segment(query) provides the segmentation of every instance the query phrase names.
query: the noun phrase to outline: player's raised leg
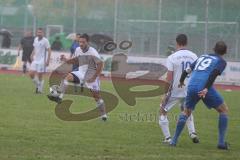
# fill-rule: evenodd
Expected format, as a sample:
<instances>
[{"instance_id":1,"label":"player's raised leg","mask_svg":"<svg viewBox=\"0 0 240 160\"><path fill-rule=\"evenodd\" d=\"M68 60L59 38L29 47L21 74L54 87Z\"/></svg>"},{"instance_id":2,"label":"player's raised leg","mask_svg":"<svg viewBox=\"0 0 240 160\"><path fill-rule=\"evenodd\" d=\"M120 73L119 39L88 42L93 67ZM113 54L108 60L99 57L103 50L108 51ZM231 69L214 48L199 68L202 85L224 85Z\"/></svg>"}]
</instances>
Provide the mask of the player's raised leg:
<instances>
[{"instance_id":1,"label":"player's raised leg","mask_svg":"<svg viewBox=\"0 0 240 160\"><path fill-rule=\"evenodd\" d=\"M96 103L96 107L99 108L99 111L101 115L102 120L105 121L107 120L107 116L106 112L105 103L103 99L101 98L100 93L99 91L95 90L91 90L94 100L95 98Z\"/></svg>"},{"instance_id":2,"label":"player's raised leg","mask_svg":"<svg viewBox=\"0 0 240 160\"><path fill-rule=\"evenodd\" d=\"M66 91L69 84L69 82L78 83L80 83L80 81L73 73L69 73L61 83L60 86L62 92L59 97L59 98L63 99L65 92Z\"/></svg>"},{"instance_id":3,"label":"player's raised leg","mask_svg":"<svg viewBox=\"0 0 240 160\"><path fill-rule=\"evenodd\" d=\"M79 82L78 78L73 76L75 75L72 73L68 73L66 77L62 80L60 84L61 94L60 93L59 97L55 97L50 94L49 93L48 98L52 101L54 101L58 103L61 103L64 96L65 92L67 89L69 82L77 82L75 81Z\"/></svg>"},{"instance_id":4,"label":"player's raised leg","mask_svg":"<svg viewBox=\"0 0 240 160\"><path fill-rule=\"evenodd\" d=\"M96 106L99 110L102 120L105 121L107 120L107 116L106 112L105 103L103 99L101 98L100 91L100 79L101 78L97 77L96 78L94 81L89 83L87 81L86 85L91 91L92 95L96 102Z\"/></svg>"}]
</instances>

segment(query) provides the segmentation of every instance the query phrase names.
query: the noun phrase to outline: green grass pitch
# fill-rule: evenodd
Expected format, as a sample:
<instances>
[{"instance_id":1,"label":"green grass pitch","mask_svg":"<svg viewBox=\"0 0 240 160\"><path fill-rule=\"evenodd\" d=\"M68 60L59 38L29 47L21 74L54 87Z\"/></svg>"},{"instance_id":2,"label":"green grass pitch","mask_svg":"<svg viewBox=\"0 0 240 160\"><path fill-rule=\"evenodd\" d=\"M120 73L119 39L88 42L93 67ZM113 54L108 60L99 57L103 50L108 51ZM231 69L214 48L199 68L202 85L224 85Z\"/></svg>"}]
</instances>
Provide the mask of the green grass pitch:
<instances>
[{"instance_id":1,"label":"green grass pitch","mask_svg":"<svg viewBox=\"0 0 240 160\"><path fill-rule=\"evenodd\" d=\"M213 110L209 110L201 103L199 103L194 114L196 127L200 140L200 144L193 144L187 134L186 127L183 133L176 148L172 148L162 144L162 134L158 124L159 97L140 99L137 100L137 105L131 108L121 100L117 108L109 114L109 120L105 123L98 119L91 120L86 122L69 122L63 121L57 118L54 111L55 104L47 99L48 87L46 83L45 94L39 95L33 94L34 87L29 77L23 76L0 74L0 160L136 160L180 160L204 160L208 159L215 160L237 160L240 156L240 98L239 100L240 91L235 91L229 92L221 91L229 108L229 125L227 139L231 146L230 151L221 151L216 149L217 139L217 130L218 114ZM74 96L67 97L75 100L71 112L82 112L88 110L85 106L95 106L92 99ZM179 112L179 108L175 107L169 115L171 122L170 126L172 135L176 125L176 118ZM101 89L117 95L109 81L103 81ZM47 77L44 81L47 82Z\"/></svg>"}]
</instances>

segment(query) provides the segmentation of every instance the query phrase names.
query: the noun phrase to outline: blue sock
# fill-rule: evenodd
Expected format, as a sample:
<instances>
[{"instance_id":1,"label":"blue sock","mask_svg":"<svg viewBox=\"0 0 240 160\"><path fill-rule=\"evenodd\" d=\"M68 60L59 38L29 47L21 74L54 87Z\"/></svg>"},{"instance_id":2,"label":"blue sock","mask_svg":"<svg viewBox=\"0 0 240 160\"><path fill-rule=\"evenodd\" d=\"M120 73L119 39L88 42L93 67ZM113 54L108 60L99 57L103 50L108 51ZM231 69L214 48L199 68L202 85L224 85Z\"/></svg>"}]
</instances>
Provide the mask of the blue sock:
<instances>
[{"instance_id":1,"label":"blue sock","mask_svg":"<svg viewBox=\"0 0 240 160\"><path fill-rule=\"evenodd\" d=\"M176 145L177 143L178 138L180 135L184 127L188 117L186 115L180 114L179 117L178 122L176 128L175 134L171 142L171 144Z\"/></svg>"},{"instance_id":2,"label":"blue sock","mask_svg":"<svg viewBox=\"0 0 240 160\"><path fill-rule=\"evenodd\" d=\"M219 131L218 144L219 145L223 145L225 144L225 140L223 139L225 139L225 135L227 128L228 122L228 118L227 114L220 114L219 117L219 122L218 127Z\"/></svg>"}]
</instances>

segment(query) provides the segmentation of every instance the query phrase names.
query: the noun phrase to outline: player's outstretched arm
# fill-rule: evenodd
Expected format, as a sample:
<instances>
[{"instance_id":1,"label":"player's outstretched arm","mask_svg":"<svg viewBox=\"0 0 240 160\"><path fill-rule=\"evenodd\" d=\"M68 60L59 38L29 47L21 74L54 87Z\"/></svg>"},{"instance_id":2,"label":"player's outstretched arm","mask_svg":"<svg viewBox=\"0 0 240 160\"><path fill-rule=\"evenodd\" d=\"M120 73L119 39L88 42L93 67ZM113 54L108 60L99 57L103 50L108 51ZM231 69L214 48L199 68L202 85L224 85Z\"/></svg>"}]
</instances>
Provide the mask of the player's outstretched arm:
<instances>
[{"instance_id":1,"label":"player's outstretched arm","mask_svg":"<svg viewBox=\"0 0 240 160\"><path fill-rule=\"evenodd\" d=\"M76 57L68 59L63 55L61 55L60 60L68 64L72 64L79 65L79 62L78 57Z\"/></svg>"},{"instance_id":2,"label":"player's outstretched arm","mask_svg":"<svg viewBox=\"0 0 240 160\"><path fill-rule=\"evenodd\" d=\"M190 74L195 66L196 62L195 60L194 64L193 62L189 68L185 68L187 69L183 71L180 79L180 83L179 83L178 87L181 88L184 86L185 86L184 81L188 74Z\"/></svg>"},{"instance_id":3,"label":"player's outstretched arm","mask_svg":"<svg viewBox=\"0 0 240 160\"><path fill-rule=\"evenodd\" d=\"M31 58L31 62L32 61L35 59L33 58L35 54L35 49L33 49L33 50L30 57Z\"/></svg>"},{"instance_id":4,"label":"player's outstretched arm","mask_svg":"<svg viewBox=\"0 0 240 160\"><path fill-rule=\"evenodd\" d=\"M175 72L168 70L167 73L166 82L170 84L169 85L165 85L164 91L165 90L167 92L168 92L172 89L172 85L171 85L173 81L173 73Z\"/></svg>"},{"instance_id":5,"label":"player's outstretched arm","mask_svg":"<svg viewBox=\"0 0 240 160\"><path fill-rule=\"evenodd\" d=\"M168 70L167 73L167 77L166 78L167 82L169 82L173 81L173 71Z\"/></svg>"},{"instance_id":6,"label":"player's outstretched arm","mask_svg":"<svg viewBox=\"0 0 240 160\"><path fill-rule=\"evenodd\" d=\"M46 63L46 66L48 66L50 62L51 54L51 48L46 49L48 50L48 55Z\"/></svg>"},{"instance_id":7,"label":"player's outstretched arm","mask_svg":"<svg viewBox=\"0 0 240 160\"><path fill-rule=\"evenodd\" d=\"M220 71L216 69L214 70L213 70L208 79L207 83L205 84L205 88L210 88L213 84L218 75L220 75Z\"/></svg>"},{"instance_id":8,"label":"player's outstretched arm","mask_svg":"<svg viewBox=\"0 0 240 160\"><path fill-rule=\"evenodd\" d=\"M182 73L179 83L178 87L181 88L184 86L185 86L184 81L188 74L188 73L185 69Z\"/></svg>"}]
</instances>

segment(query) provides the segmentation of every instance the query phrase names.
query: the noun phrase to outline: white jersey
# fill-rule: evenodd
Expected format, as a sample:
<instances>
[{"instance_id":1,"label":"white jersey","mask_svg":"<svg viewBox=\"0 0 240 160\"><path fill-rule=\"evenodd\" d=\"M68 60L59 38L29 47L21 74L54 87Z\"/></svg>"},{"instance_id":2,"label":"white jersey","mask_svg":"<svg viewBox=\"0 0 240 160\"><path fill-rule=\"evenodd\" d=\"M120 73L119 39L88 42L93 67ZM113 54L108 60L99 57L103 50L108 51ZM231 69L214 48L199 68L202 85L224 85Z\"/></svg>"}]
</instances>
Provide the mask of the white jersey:
<instances>
[{"instance_id":1,"label":"white jersey","mask_svg":"<svg viewBox=\"0 0 240 160\"><path fill-rule=\"evenodd\" d=\"M93 47L89 47L88 51L84 53L80 47L76 48L75 52L74 57L79 57L79 63L83 62L84 63L88 63L84 65L80 65L79 68L79 72L80 72L84 75L85 75L85 79L86 77L91 77L96 71L98 61L101 61L101 58L98 52ZM83 57L80 56L93 56L93 57L89 59L89 58L86 59ZM88 74L87 76L86 73Z\"/></svg>"},{"instance_id":2,"label":"white jersey","mask_svg":"<svg viewBox=\"0 0 240 160\"><path fill-rule=\"evenodd\" d=\"M35 62L41 64L45 62L48 56L47 48L48 50L50 47L50 45L48 39L44 37L40 40L39 40L37 36L34 40L33 47L34 45L34 51L35 53L34 58L33 56Z\"/></svg>"},{"instance_id":3,"label":"white jersey","mask_svg":"<svg viewBox=\"0 0 240 160\"><path fill-rule=\"evenodd\" d=\"M185 50L181 50L177 51L171 55L167 57L167 67L169 71L173 71L173 77L172 88L170 92L172 97L185 97L186 95L186 87L188 83L188 78L186 78L185 83L186 86L181 88L178 87L182 72L187 68L190 67L190 63L191 64L198 58L197 55L192 52L188 50L184 49Z\"/></svg>"}]
</instances>

